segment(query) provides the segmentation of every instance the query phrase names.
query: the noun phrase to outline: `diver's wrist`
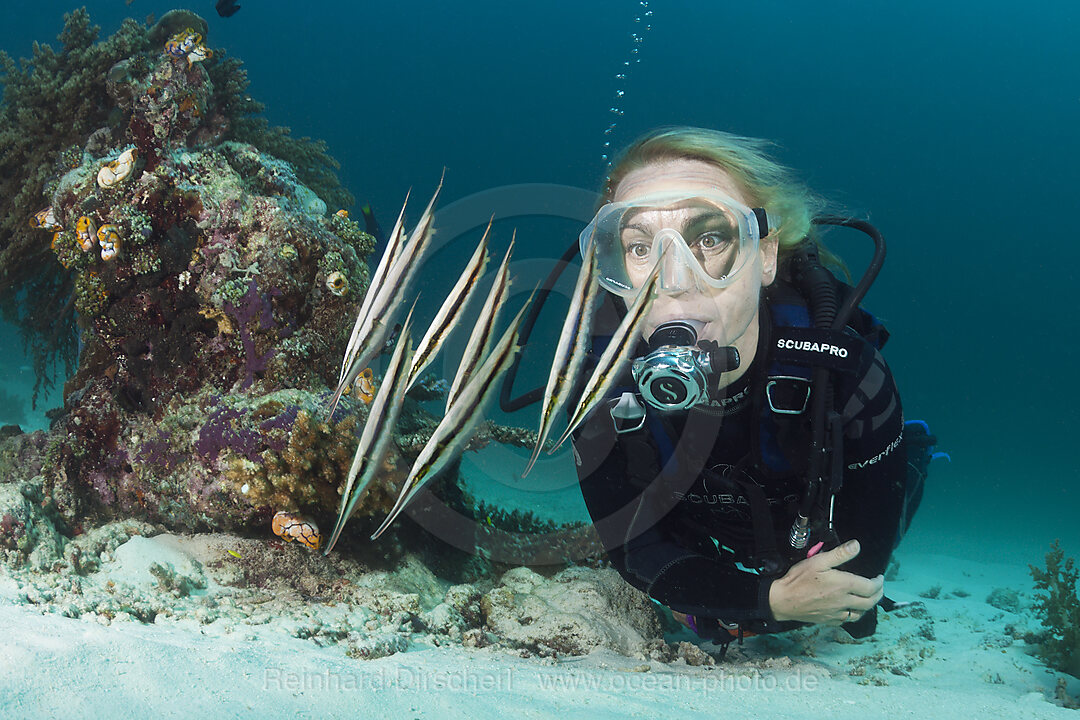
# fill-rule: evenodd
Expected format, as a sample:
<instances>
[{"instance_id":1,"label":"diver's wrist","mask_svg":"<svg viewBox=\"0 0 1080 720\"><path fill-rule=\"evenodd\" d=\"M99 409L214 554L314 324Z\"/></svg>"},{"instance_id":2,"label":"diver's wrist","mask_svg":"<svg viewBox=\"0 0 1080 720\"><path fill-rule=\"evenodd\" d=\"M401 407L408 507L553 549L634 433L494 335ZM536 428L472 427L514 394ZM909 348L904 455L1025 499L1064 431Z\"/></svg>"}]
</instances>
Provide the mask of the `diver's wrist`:
<instances>
[{"instance_id":1,"label":"diver's wrist","mask_svg":"<svg viewBox=\"0 0 1080 720\"><path fill-rule=\"evenodd\" d=\"M772 620L780 622L794 619L782 610L784 604L784 588L783 583L779 582L775 579L771 579L765 582L768 584L766 591L767 601L766 606L769 616Z\"/></svg>"}]
</instances>

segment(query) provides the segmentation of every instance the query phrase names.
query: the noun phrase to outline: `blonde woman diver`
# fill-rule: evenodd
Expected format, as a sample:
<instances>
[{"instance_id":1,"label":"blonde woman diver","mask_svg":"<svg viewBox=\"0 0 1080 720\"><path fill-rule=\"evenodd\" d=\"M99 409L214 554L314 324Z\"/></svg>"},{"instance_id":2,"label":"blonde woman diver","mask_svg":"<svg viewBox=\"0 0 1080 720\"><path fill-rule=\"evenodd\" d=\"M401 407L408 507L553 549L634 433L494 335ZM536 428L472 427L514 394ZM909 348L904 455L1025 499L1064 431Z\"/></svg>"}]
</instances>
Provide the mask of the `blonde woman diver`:
<instances>
[{"instance_id":1,"label":"blonde woman diver","mask_svg":"<svg viewBox=\"0 0 1080 720\"><path fill-rule=\"evenodd\" d=\"M827 326L853 292L823 267L839 263L819 245L814 219L823 204L764 152L763 141L705 129L680 127L657 130L637 140L616 160L603 189L603 204L581 236L582 255L594 243L600 285L621 309L627 307L659 262L658 290L644 323L633 363L610 396L572 436L582 495L612 564L628 582L648 594L699 635L725 643L734 637L782 631L807 624L841 625L858 638L874 632L887 563L920 498L926 462L908 463L900 398L891 373L878 349L888 334L866 313L853 307L839 329ZM590 358L595 361L606 341L603 330L595 330Z\"/></svg>"}]
</instances>

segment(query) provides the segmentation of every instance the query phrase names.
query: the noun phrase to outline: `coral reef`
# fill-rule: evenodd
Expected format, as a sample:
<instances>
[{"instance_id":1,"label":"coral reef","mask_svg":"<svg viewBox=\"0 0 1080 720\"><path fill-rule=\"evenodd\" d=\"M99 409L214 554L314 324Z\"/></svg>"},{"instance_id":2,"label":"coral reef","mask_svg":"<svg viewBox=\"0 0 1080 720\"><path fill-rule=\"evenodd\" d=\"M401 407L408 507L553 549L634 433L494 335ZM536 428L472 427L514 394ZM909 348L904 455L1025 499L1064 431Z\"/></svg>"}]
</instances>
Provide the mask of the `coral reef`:
<instances>
[{"instance_id":1,"label":"coral reef","mask_svg":"<svg viewBox=\"0 0 1080 720\"><path fill-rule=\"evenodd\" d=\"M32 56L18 63L0 51L3 98L0 104L0 313L19 327L32 356L37 380L33 398L52 385L57 361L69 376L78 361L76 322L105 312L117 281L129 284L175 266L207 239L190 236L191 222L199 223L199 200L237 201L238 195L208 198L190 187L201 180L191 174L233 161L242 148L194 168L175 155L196 149L191 161L198 166L202 153L227 140L238 141L256 163L249 170L264 175L256 179L239 170L236 184L250 182L269 195L289 194L292 201L310 210L328 202L340 208L353 202L334 172L338 167L321 141L291 138L287 129L270 126L259 114L264 107L247 95L247 78L239 61L217 55L202 63L164 53L167 40L190 29L205 38L207 23L193 13L173 10L150 28L129 19L112 36L98 43L98 31L83 8L66 14L59 49L35 43ZM82 216L99 226L113 222L126 249L125 271L108 278L79 247L75 228ZM66 204L53 210L62 228L53 238L53 251L28 221L50 198ZM143 177L136 182L110 175L110 168L133 143L138 158L127 170ZM345 278L360 290L367 274ZM112 183L107 187L91 187L100 173ZM365 254L352 236L343 242ZM353 256L345 264L360 273Z\"/></svg>"},{"instance_id":2,"label":"coral reef","mask_svg":"<svg viewBox=\"0 0 1080 720\"><path fill-rule=\"evenodd\" d=\"M1073 558L1066 558L1059 543L1055 540L1046 556L1046 569L1028 565L1037 590L1044 594L1037 594L1034 607L1047 632L1041 639L1039 650L1042 657L1049 666L1080 678L1080 602L1077 583L1080 573Z\"/></svg>"},{"instance_id":3,"label":"coral reef","mask_svg":"<svg viewBox=\"0 0 1080 720\"><path fill-rule=\"evenodd\" d=\"M90 566L97 560L65 555L89 528L123 519L180 532L222 531L269 538L274 515L301 518L295 528L331 527L368 409L363 401L347 396L330 418L324 410L355 315L370 280L365 259L376 243L340 206L352 201L337 183L323 145L294 140L251 115L262 108L246 96L247 81L239 62L202 49L206 24L192 13L172 12L150 29L126 22L121 33L99 44L84 11L69 15L62 54L40 47L19 72L8 66L3 121L14 127L42 101L34 88L47 81L93 97L95 114L62 138L3 155L0 176L18 184L5 211L19 216L18 237L0 253L0 292L11 301L41 279L69 304L63 313L45 301L21 318L28 333L47 326L59 333L36 346L41 357L58 347L64 325L76 318L82 347L64 386L64 404L48 432L0 437L0 546L13 564ZM590 525L563 526L481 504L461 491L454 462L431 488L447 506L474 520L462 541L498 550L474 556L405 527L365 553L388 558L416 552L443 577L459 583L491 578L506 568L507 557L563 566L586 556L599 562L603 550ZM410 465L439 421L421 405L445 397L446 381L428 376L408 395L382 469L358 506L348 536L361 538L394 504ZM532 431L485 423L469 444L471 450L495 442L531 447L537 438ZM195 596L200 584L163 564L151 572L161 590ZM321 537L312 530L296 551L316 555ZM368 400L380 381L376 375L361 387ZM259 567L238 563L257 585ZM33 270L29 275L3 274L14 267ZM92 59L98 75L79 74Z\"/></svg>"},{"instance_id":4,"label":"coral reef","mask_svg":"<svg viewBox=\"0 0 1080 720\"><path fill-rule=\"evenodd\" d=\"M32 484L47 501L62 533L77 533L83 521L132 516L178 529L268 530L271 517L280 509L333 517L364 413L362 404L348 400L333 418L323 418L320 408L327 383L335 379L351 317L369 279L364 259L375 242L344 214L328 214L326 201L299 179L297 172L315 173L331 201L342 201L324 145L303 141L281 144L284 133L247 117L262 107L240 98L248 84L237 61L221 62L201 45L207 25L195 14L175 10L150 29L127 21L118 33L100 44L84 10L67 15L60 53L41 45L19 69L4 55L5 89L0 121L0 157L6 242L0 253L0 291L7 311L30 335L43 328L53 333L34 342L40 383L49 352L64 347L64 329L76 315L82 348L64 387L64 406L47 435L12 447L24 466L8 465L6 549L22 552L35 538L19 488ZM375 488L359 512L386 511L397 488ZM304 166L267 154L252 142L284 149ZM50 304L67 297L67 311Z\"/></svg>"}]
</instances>

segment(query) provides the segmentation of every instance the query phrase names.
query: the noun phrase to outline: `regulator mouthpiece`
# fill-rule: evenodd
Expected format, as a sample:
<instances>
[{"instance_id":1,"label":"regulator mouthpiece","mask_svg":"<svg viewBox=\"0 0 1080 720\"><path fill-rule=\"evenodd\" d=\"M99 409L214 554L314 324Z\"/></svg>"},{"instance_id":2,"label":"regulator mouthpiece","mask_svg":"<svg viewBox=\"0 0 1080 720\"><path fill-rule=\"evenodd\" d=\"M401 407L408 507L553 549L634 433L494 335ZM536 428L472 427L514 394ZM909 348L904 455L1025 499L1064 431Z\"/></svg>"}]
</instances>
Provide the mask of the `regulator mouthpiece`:
<instances>
[{"instance_id":1,"label":"regulator mouthpiece","mask_svg":"<svg viewBox=\"0 0 1080 720\"><path fill-rule=\"evenodd\" d=\"M675 321L659 325L648 340L649 354L632 362L632 373L644 400L660 411L678 411L687 410L706 399L708 395L710 377L717 378L721 373L739 366L738 352L732 347L718 348L715 343L707 350L697 348L697 333L692 324L682 321Z\"/></svg>"}]
</instances>

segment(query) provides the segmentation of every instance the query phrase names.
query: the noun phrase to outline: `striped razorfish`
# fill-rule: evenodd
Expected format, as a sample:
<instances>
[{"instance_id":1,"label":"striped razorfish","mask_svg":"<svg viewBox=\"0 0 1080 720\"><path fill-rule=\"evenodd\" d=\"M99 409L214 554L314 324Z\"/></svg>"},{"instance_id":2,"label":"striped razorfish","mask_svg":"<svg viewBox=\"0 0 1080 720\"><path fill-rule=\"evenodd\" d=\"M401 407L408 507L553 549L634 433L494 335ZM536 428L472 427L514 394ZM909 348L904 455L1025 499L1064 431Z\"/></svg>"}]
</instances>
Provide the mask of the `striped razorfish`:
<instances>
[{"instance_id":1,"label":"striped razorfish","mask_svg":"<svg viewBox=\"0 0 1080 720\"><path fill-rule=\"evenodd\" d=\"M409 240L391 264L370 305L368 313L356 334L357 339L353 357L346 372L342 376L330 402L330 412L332 413L345 389L355 378L381 351L386 333L390 330L393 311L402 304L409 285L414 278L421 264L421 259L429 245L432 233L433 209L442 186L442 179L439 185L415 228L410 235Z\"/></svg>"},{"instance_id":2,"label":"striped razorfish","mask_svg":"<svg viewBox=\"0 0 1080 720\"><path fill-rule=\"evenodd\" d=\"M339 380L344 378L355 356L360 337L360 331L370 312L372 302L384 280L387 272L399 255L404 242L404 215L411 190L407 194L401 210L391 232L387 237L387 243L375 273L371 278L360 309L357 315L353 330L343 360Z\"/></svg>"},{"instance_id":3,"label":"striped razorfish","mask_svg":"<svg viewBox=\"0 0 1080 720\"><path fill-rule=\"evenodd\" d=\"M565 404L575 386L586 356L598 286L594 276L596 266L595 243L590 243L576 282L571 301L562 329L544 394L536 446L522 475L522 479L530 472L550 432L558 412Z\"/></svg>"},{"instance_id":4,"label":"striped razorfish","mask_svg":"<svg viewBox=\"0 0 1080 720\"><path fill-rule=\"evenodd\" d=\"M461 453L482 418L482 408L496 390L500 377L509 367L518 349L518 335L522 317L530 302L527 302L504 333L483 363L464 386L461 393L437 427L417 458L395 504L382 524L370 538L377 539L390 525L428 481Z\"/></svg>"},{"instance_id":5,"label":"striped razorfish","mask_svg":"<svg viewBox=\"0 0 1080 720\"><path fill-rule=\"evenodd\" d=\"M619 374L629 359L629 351L637 339L652 303L654 291L658 280L660 267L658 263L617 328L585 387L571 416L568 427L550 452L557 450L603 397L616 381Z\"/></svg>"},{"instance_id":6,"label":"striped razorfish","mask_svg":"<svg viewBox=\"0 0 1080 720\"><path fill-rule=\"evenodd\" d=\"M490 221L464 272L453 288L440 308L417 348L409 374L408 387L411 388L425 368L432 362L446 338L459 323L465 309L470 302L484 273L488 260L487 244L492 222Z\"/></svg>"},{"instance_id":7,"label":"striped razorfish","mask_svg":"<svg viewBox=\"0 0 1080 720\"><path fill-rule=\"evenodd\" d=\"M492 286L464 350L457 372L447 396L446 411L448 412L464 385L480 362L490 350L498 317L505 303L510 288L509 271L509 263L516 239L512 237L509 247L497 272Z\"/></svg>"},{"instance_id":8,"label":"striped razorfish","mask_svg":"<svg viewBox=\"0 0 1080 720\"><path fill-rule=\"evenodd\" d=\"M383 459L393 437L394 427L402 406L413 352L411 348L410 329L413 311L411 309L398 336L397 343L382 382L373 401L343 490L336 524L324 550L324 556L333 549L345 525L376 474L380 470ZM359 475L359 482L354 485Z\"/></svg>"}]
</instances>

